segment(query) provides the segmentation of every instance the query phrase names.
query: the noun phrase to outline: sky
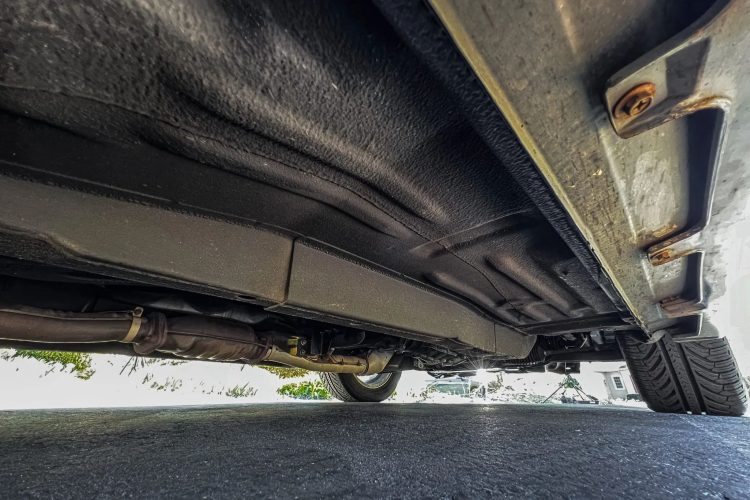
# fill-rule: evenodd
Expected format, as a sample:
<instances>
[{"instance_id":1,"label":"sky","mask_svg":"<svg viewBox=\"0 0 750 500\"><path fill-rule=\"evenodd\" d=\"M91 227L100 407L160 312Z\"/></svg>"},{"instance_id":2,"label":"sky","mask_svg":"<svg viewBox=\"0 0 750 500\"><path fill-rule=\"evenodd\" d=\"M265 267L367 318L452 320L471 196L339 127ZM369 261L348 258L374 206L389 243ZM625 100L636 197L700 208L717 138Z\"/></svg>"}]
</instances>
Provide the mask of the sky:
<instances>
[{"instance_id":1,"label":"sky","mask_svg":"<svg viewBox=\"0 0 750 500\"><path fill-rule=\"evenodd\" d=\"M727 337L741 370L745 376L750 375L750 200L748 200L744 213L745 218L728 229L727 242L721 249L727 265L726 294L710 303L708 314L722 336Z\"/></svg>"}]
</instances>

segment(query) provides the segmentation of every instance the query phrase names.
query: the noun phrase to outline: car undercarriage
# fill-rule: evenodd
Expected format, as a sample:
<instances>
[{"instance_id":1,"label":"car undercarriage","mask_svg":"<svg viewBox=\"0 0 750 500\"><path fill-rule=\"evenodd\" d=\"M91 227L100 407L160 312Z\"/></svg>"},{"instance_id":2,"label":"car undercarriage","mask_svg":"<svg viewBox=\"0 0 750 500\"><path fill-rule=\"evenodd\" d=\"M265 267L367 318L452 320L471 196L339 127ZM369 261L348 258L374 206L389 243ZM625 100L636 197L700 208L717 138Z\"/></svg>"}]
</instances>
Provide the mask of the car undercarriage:
<instances>
[{"instance_id":1,"label":"car undercarriage","mask_svg":"<svg viewBox=\"0 0 750 500\"><path fill-rule=\"evenodd\" d=\"M456 6L462 2L128 2L31 2L16 0L2 6L0 105L0 345L291 366L320 371L344 400L382 400L403 370L464 373L479 369L568 373L585 361L626 361L652 380L637 364L661 355L672 368L701 354L700 343L720 341L700 313L706 301L703 280L721 281L721 267L696 250L676 247L706 227L715 178L713 143L675 153L671 145L652 153L647 180L632 178L629 185L642 187L662 175L671 202L608 203L618 193L613 173L590 161L607 155L586 147L584 118L575 117L575 90L564 99L538 94L523 73L533 65L512 52L497 72L482 43L510 51L481 27L495 18L509 34L525 9L492 7L475 20L480 3ZM720 117L712 106L663 126L660 121L670 100L646 87L611 106L612 124L600 90L607 77L703 19L727 17L714 3L696 4L686 9L671 4L642 13L652 17L651 35L634 44L632 30L611 34L610 44L624 43L587 82L601 143L622 144L661 125L683 142L717 134ZM711 403L696 384L693 398L673 379L674 404L661 394L646 398L655 410L726 414L743 413L747 398L735 366ZM567 142L579 157L550 174L553 145ZM661 155L685 159L697 169L680 175ZM659 115L642 125L635 116L661 98ZM537 32L542 6L529 7L528 32ZM493 76L510 67L518 76L493 86ZM588 170L586 176L569 177L579 165ZM553 121L568 106L567 123ZM550 112L547 119L531 113L540 107ZM358 389L356 376L373 377Z\"/></svg>"}]
</instances>

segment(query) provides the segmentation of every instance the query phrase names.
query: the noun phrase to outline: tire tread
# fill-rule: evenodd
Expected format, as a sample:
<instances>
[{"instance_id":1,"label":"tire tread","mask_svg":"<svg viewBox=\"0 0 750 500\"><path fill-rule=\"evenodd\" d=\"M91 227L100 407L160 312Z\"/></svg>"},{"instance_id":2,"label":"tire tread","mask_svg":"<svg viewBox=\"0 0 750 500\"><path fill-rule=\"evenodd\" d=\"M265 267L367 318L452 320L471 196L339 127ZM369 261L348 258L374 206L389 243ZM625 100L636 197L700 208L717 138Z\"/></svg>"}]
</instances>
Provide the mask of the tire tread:
<instances>
[{"instance_id":1,"label":"tire tread","mask_svg":"<svg viewBox=\"0 0 750 500\"><path fill-rule=\"evenodd\" d=\"M385 400L394 393L401 376L401 372L392 372L389 379L383 386L376 388L370 388L366 387L359 382L355 375L348 374L328 373L320 373L320 378L332 396L341 401L348 402L379 402Z\"/></svg>"},{"instance_id":2,"label":"tire tread","mask_svg":"<svg viewBox=\"0 0 750 500\"><path fill-rule=\"evenodd\" d=\"M354 402L358 401L354 396L347 391L342 382L340 377L335 373L319 373L320 377L323 383L331 395L340 400L346 402Z\"/></svg>"},{"instance_id":3,"label":"tire tread","mask_svg":"<svg viewBox=\"0 0 750 500\"><path fill-rule=\"evenodd\" d=\"M739 370L727 340L723 338L677 343L668 334L657 342L646 344L629 337L619 337L620 346L634 381L643 399L652 410L659 412L739 416L747 410L748 398Z\"/></svg>"}]
</instances>

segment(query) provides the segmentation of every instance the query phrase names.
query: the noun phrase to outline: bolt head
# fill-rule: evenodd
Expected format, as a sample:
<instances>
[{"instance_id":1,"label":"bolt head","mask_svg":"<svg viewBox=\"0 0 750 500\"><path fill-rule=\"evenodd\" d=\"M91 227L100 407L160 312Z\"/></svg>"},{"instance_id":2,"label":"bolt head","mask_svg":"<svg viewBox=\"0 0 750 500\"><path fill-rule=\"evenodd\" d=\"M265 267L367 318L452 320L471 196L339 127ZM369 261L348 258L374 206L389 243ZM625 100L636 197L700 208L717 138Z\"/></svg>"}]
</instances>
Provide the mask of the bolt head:
<instances>
[{"instance_id":1,"label":"bolt head","mask_svg":"<svg viewBox=\"0 0 750 500\"><path fill-rule=\"evenodd\" d=\"M619 99L613 110L614 117L618 119L629 118L633 118L645 112L651 105L654 99L656 88L653 83L642 83L632 88Z\"/></svg>"},{"instance_id":2,"label":"bolt head","mask_svg":"<svg viewBox=\"0 0 750 500\"><path fill-rule=\"evenodd\" d=\"M629 116L633 117L638 115L645 111L650 105L653 100L653 97L649 95L641 95L637 96L634 96L626 105L624 109Z\"/></svg>"}]
</instances>

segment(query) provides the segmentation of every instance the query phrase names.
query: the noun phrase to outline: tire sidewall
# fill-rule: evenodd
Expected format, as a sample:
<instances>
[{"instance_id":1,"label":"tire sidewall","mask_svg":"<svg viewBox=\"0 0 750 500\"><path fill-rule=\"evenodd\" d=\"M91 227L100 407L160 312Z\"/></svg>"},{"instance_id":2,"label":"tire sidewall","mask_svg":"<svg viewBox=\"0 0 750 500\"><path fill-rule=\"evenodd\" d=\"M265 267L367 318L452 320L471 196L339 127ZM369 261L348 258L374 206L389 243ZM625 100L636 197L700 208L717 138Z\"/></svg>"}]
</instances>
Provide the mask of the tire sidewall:
<instances>
[{"instance_id":1,"label":"tire sidewall","mask_svg":"<svg viewBox=\"0 0 750 500\"><path fill-rule=\"evenodd\" d=\"M401 376L401 372L390 372L390 377L386 383L377 388L368 387L359 380L356 375L350 374L338 374L342 385L351 396L358 401L367 402L380 402L390 397L395 391Z\"/></svg>"}]
</instances>

